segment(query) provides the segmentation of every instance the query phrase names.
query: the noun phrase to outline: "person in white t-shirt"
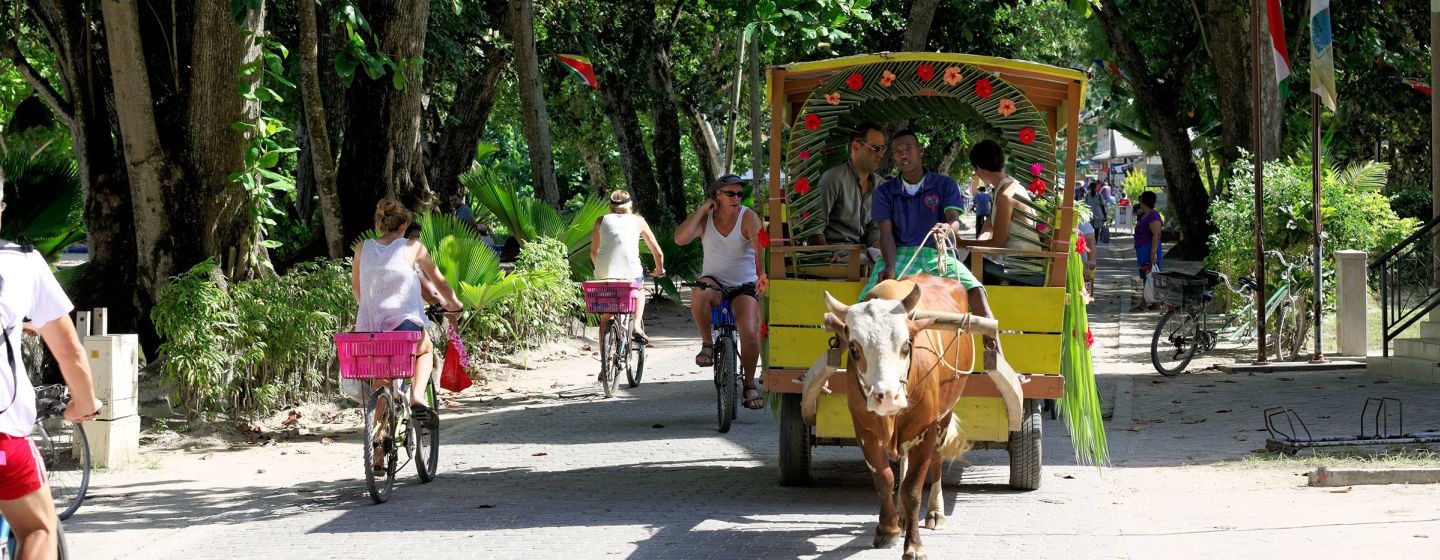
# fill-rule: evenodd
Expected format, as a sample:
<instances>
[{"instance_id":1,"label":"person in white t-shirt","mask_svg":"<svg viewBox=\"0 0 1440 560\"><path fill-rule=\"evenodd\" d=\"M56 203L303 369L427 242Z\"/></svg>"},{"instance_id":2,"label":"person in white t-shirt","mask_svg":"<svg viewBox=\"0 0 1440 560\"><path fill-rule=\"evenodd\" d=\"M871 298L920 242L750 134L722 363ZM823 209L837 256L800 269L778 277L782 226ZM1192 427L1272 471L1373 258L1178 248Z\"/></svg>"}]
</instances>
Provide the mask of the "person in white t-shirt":
<instances>
[{"instance_id":1,"label":"person in white t-shirt","mask_svg":"<svg viewBox=\"0 0 1440 560\"><path fill-rule=\"evenodd\" d=\"M56 556L58 519L46 478L43 461L29 437L36 419L36 396L21 358L21 337L27 318L42 337L59 364L72 396L64 417L77 424L95 416L101 404L95 397L87 360L69 314L73 306L60 287L48 265L37 251L0 239L0 418L0 419L0 512L13 528L25 558L52 558ZM3 189L0 189L0 217L4 211Z\"/></svg>"}]
</instances>

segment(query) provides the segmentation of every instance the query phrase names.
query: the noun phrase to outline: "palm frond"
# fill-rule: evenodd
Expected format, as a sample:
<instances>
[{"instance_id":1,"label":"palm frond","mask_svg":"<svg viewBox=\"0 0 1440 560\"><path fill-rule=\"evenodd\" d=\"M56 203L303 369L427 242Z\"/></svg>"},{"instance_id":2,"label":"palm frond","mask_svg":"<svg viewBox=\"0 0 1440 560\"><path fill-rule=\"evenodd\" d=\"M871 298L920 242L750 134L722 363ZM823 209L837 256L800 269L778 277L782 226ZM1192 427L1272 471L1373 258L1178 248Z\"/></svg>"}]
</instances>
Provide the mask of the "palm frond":
<instances>
[{"instance_id":1,"label":"palm frond","mask_svg":"<svg viewBox=\"0 0 1440 560\"><path fill-rule=\"evenodd\" d=\"M1372 161L1353 164L1335 174L1334 179L1338 185L1348 190L1361 191L1379 191L1384 188L1388 180L1389 164Z\"/></svg>"},{"instance_id":2,"label":"palm frond","mask_svg":"<svg viewBox=\"0 0 1440 560\"><path fill-rule=\"evenodd\" d=\"M65 247L84 238L85 234L83 221L84 189L74 162L47 151L36 152L32 158L30 151L16 148L0 158L6 180L4 184L4 199L7 206L3 221L0 225L0 237L36 246L48 261L54 261Z\"/></svg>"}]
</instances>

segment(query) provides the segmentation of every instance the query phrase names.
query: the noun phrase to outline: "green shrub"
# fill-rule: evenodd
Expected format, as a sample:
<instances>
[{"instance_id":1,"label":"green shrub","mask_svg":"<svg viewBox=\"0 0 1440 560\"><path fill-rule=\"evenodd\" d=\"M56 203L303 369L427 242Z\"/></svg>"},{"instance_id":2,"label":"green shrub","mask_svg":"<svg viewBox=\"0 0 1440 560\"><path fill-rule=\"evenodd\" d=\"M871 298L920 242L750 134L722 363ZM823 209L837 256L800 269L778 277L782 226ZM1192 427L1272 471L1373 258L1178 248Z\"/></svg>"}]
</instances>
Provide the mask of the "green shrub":
<instances>
[{"instance_id":1,"label":"green shrub","mask_svg":"<svg viewBox=\"0 0 1440 560\"><path fill-rule=\"evenodd\" d=\"M474 322L491 327L490 332L481 332L481 338L500 345L497 349L501 351L532 348L565 335L572 317L579 316L583 310L581 292L571 280L567 245L552 238L538 238L523 245L513 275L523 275L523 286L498 304L479 311L486 318Z\"/></svg>"},{"instance_id":2,"label":"green shrub","mask_svg":"<svg viewBox=\"0 0 1440 560\"><path fill-rule=\"evenodd\" d=\"M210 259L175 277L163 291L151 315L159 335L166 339L159 351L166 361L162 372L190 420L211 420L220 415L255 415L316 394L333 385L337 361L331 334L352 329L356 305L350 287L350 260L319 260L299 265L282 277L263 277L230 285Z\"/></svg>"},{"instance_id":3,"label":"green shrub","mask_svg":"<svg viewBox=\"0 0 1440 560\"><path fill-rule=\"evenodd\" d=\"M1432 192L1428 186L1403 186L1399 188L1393 188L1390 205L1397 215L1403 218L1414 218L1423 222L1428 221L1432 214Z\"/></svg>"},{"instance_id":4,"label":"green shrub","mask_svg":"<svg viewBox=\"0 0 1440 560\"><path fill-rule=\"evenodd\" d=\"M1322 172L1323 258L1326 270L1334 271L1334 251L1348 249L1363 250L1375 255L1393 246L1415 231L1419 220L1397 216L1383 190L1387 177L1388 165L1369 161L1337 172L1327 167ZM1308 162L1274 162L1265 164L1264 215L1264 242L1267 250L1280 250L1289 261L1302 260L1311 252L1312 226L1312 200L1311 169ZM1253 164L1246 158L1234 163L1234 174L1224 197L1211 203L1210 213L1217 232L1210 239L1210 264L1230 276L1252 275L1255 261L1254 234L1255 229ZM1267 267L1267 285L1279 286L1278 263ZM1310 280L1308 269L1300 271L1296 280L1306 286Z\"/></svg>"}]
</instances>

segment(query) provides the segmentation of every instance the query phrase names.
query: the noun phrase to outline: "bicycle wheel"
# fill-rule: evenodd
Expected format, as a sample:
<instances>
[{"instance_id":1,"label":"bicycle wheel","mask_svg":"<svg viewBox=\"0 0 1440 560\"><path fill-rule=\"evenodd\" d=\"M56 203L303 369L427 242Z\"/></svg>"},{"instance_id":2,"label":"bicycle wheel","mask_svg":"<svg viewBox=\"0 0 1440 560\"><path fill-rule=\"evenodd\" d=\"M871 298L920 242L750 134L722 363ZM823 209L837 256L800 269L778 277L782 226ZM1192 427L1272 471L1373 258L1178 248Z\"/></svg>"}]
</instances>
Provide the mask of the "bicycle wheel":
<instances>
[{"instance_id":1,"label":"bicycle wheel","mask_svg":"<svg viewBox=\"0 0 1440 560\"><path fill-rule=\"evenodd\" d=\"M422 483L428 483L434 479L438 470L439 431L438 423L433 429L417 422L414 436L417 470ZM427 403L433 414L438 415L439 408L434 377L433 375L427 388L426 397Z\"/></svg>"},{"instance_id":2,"label":"bicycle wheel","mask_svg":"<svg viewBox=\"0 0 1440 560\"><path fill-rule=\"evenodd\" d=\"M1158 372L1167 377L1180 374L1198 352L1201 326L1198 313L1194 309L1183 308L1170 310L1161 319L1156 327L1152 338L1151 353L1152 363Z\"/></svg>"},{"instance_id":3,"label":"bicycle wheel","mask_svg":"<svg viewBox=\"0 0 1440 560\"><path fill-rule=\"evenodd\" d=\"M67 520L81 505L88 488L91 467L90 455L83 425L71 423L62 417L38 419L31 434L31 439L43 459L57 514L61 520Z\"/></svg>"},{"instance_id":4,"label":"bicycle wheel","mask_svg":"<svg viewBox=\"0 0 1440 560\"><path fill-rule=\"evenodd\" d=\"M646 345L637 341L632 341L630 345L632 350L630 360L630 366L627 370L627 374L628 388L635 388L640 384L642 379L645 356Z\"/></svg>"},{"instance_id":5,"label":"bicycle wheel","mask_svg":"<svg viewBox=\"0 0 1440 560\"><path fill-rule=\"evenodd\" d=\"M1302 360L1309 326L1309 311L1304 297L1299 297L1294 304L1287 303L1281 306L1277 312L1275 340L1272 344L1277 360L1283 362L1294 362Z\"/></svg>"},{"instance_id":6,"label":"bicycle wheel","mask_svg":"<svg viewBox=\"0 0 1440 560\"><path fill-rule=\"evenodd\" d=\"M628 326L616 317L607 324L602 341L602 349L601 356L602 370L600 380L605 398L612 398L618 386L618 379L624 369L627 362L625 355L626 349L623 338L623 334L628 332Z\"/></svg>"},{"instance_id":7,"label":"bicycle wheel","mask_svg":"<svg viewBox=\"0 0 1440 560\"><path fill-rule=\"evenodd\" d=\"M717 394L717 413L719 425L718 429L719 433L727 433L737 415L738 399L738 362L734 339L729 336L720 336L716 341L713 349L714 363L714 372Z\"/></svg>"},{"instance_id":8,"label":"bicycle wheel","mask_svg":"<svg viewBox=\"0 0 1440 560\"><path fill-rule=\"evenodd\" d=\"M365 439L362 443L363 455L367 486L370 496L375 503L382 503L388 500L393 489L397 458L395 436L398 425L390 388L382 387L372 393L364 415L364 433ZM374 462L377 449L383 456L383 466L377 469Z\"/></svg>"}]
</instances>

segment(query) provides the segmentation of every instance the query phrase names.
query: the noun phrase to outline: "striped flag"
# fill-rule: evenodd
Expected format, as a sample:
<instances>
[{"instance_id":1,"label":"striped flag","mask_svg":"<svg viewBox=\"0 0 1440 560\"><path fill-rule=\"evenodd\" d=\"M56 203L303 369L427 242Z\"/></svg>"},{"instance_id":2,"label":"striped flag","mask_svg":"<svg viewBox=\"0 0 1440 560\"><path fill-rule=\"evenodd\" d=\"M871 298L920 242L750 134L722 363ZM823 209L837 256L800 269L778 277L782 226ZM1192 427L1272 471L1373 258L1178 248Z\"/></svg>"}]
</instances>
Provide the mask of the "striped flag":
<instances>
[{"instance_id":1,"label":"striped flag","mask_svg":"<svg viewBox=\"0 0 1440 560\"><path fill-rule=\"evenodd\" d=\"M560 61L568 69L587 86L598 89L598 82L595 75L593 67L588 57L572 54L557 54L556 56Z\"/></svg>"},{"instance_id":2,"label":"striped flag","mask_svg":"<svg viewBox=\"0 0 1440 560\"><path fill-rule=\"evenodd\" d=\"M1318 95L1323 103L1333 112L1336 108L1336 88L1329 0L1310 0L1311 34L1311 91Z\"/></svg>"},{"instance_id":3,"label":"striped flag","mask_svg":"<svg viewBox=\"0 0 1440 560\"><path fill-rule=\"evenodd\" d=\"M1280 0L1266 0L1266 9L1269 32L1272 43L1272 54L1274 58L1276 77L1277 82L1283 83L1290 74L1290 63L1285 40L1285 35L1280 4Z\"/></svg>"}]
</instances>

